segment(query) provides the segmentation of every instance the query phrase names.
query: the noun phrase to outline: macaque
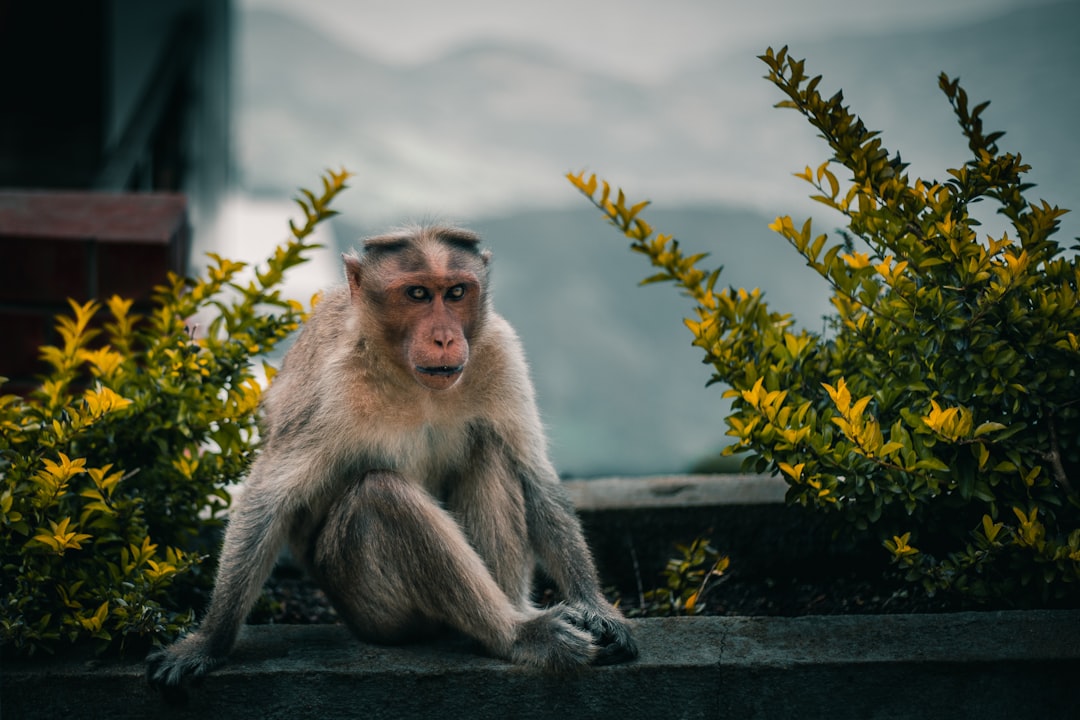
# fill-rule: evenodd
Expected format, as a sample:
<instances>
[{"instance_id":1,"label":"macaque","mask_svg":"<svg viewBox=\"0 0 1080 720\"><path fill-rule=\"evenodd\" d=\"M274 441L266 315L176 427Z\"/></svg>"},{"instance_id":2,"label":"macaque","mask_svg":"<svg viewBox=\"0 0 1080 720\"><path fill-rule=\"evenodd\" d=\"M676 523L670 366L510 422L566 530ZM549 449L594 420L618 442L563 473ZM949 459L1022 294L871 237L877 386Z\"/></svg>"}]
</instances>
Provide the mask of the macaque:
<instances>
[{"instance_id":1,"label":"macaque","mask_svg":"<svg viewBox=\"0 0 1080 720\"><path fill-rule=\"evenodd\" d=\"M638 653L627 622L604 598L579 522L551 464L521 346L510 325L492 310L488 291L489 251L479 249L479 236L463 229L428 225L367 239L362 254L344 256L347 285L327 292L289 352L263 400L263 443L241 494L232 506L211 603L198 629L148 657L148 680L164 690L205 674L223 662L285 541L330 599L345 624L359 639L383 644L422 639L446 627L476 639L491 656L553 672L634 659ZM536 564L558 585L563 601L541 610L530 601Z\"/></svg>"}]
</instances>

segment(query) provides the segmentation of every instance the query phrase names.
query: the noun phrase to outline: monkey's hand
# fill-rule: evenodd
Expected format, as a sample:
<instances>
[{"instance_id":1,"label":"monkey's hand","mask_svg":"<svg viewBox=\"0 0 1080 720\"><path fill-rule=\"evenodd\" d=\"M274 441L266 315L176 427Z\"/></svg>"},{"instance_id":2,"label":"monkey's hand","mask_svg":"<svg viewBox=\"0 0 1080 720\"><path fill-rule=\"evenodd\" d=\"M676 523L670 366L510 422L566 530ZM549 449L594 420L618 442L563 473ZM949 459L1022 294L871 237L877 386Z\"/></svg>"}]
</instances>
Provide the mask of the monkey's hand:
<instances>
[{"instance_id":1,"label":"monkey's hand","mask_svg":"<svg viewBox=\"0 0 1080 720\"><path fill-rule=\"evenodd\" d=\"M198 680L224 662L224 657L213 654L210 650L207 638L196 631L170 646L152 651L147 657L147 667L146 676L150 685L159 690L169 700L185 700L185 695L182 686L185 679Z\"/></svg>"},{"instance_id":2,"label":"monkey's hand","mask_svg":"<svg viewBox=\"0 0 1080 720\"><path fill-rule=\"evenodd\" d=\"M619 612L604 601L589 606L579 603L571 603L576 612L575 624L591 635L598 650L593 660L594 665L607 665L631 661L638 657L638 648L632 636L629 623Z\"/></svg>"}]
</instances>

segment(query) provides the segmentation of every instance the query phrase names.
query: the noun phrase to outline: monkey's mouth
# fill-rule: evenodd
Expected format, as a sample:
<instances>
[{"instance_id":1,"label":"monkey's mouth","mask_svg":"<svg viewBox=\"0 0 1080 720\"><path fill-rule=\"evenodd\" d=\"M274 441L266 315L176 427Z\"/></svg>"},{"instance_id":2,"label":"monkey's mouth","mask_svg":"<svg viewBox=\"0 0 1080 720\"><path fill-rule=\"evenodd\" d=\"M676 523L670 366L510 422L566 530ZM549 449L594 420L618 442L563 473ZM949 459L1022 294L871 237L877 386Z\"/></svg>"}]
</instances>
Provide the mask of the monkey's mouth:
<instances>
[{"instance_id":1,"label":"monkey's mouth","mask_svg":"<svg viewBox=\"0 0 1080 720\"><path fill-rule=\"evenodd\" d=\"M450 377L462 373L463 365L457 366L436 366L430 367L416 366L417 372L427 375L446 377Z\"/></svg>"}]
</instances>

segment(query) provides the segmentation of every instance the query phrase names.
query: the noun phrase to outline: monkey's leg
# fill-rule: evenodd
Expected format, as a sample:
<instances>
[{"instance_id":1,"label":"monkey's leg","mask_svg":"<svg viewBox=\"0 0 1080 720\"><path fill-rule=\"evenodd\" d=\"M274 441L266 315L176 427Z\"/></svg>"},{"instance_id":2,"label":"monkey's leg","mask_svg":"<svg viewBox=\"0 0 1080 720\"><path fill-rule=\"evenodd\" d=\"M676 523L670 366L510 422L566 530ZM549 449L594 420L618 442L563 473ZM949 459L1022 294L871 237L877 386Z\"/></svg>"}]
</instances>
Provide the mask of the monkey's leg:
<instances>
[{"instance_id":1,"label":"monkey's leg","mask_svg":"<svg viewBox=\"0 0 1080 720\"><path fill-rule=\"evenodd\" d=\"M520 476L524 493L529 537L541 565L563 592L568 605L575 609L581 621L579 626L589 631L600 648L596 658L596 664L612 664L637 658L638 651L628 624L619 612L608 603L601 590L594 561L585 541L580 522L568 495L553 473L524 473Z\"/></svg>"},{"instance_id":2,"label":"monkey's leg","mask_svg":"<svg viewBox=\"0 0 1080 720\"><path fill-rule=\"evenodd\" d=\"M481 557L495 581L516 607L524 611L532 608L531 597L536 560L529 545L522 485L507 467L492 436L480 438L468 462L469 471L449 482L443 505L462 529L469 543Z\"/></svg>"},{"instance_id":3,"label":"monkey's leg","mask_svg":"<svg viewBox=\"0 0 1080 720\"><path fill-rule=\"evenodd\" d=\"M434 624L447 624L480 641L492 654L519 663L554 669L566 669L588 663L596 651L590 635L574 626L578 619L571 609L561 606L544 611L524 611L516 607L500 588L455 521L427 493L393 472L372 472L348 490L333 506L312 552L313 571L348 625L360 638L390 643L413 636Z\"/></svg>"},{"instance_id":4,"label":"monkey's leg","mask_svg":"<svg viewBox=\"0 0 1080 720\"><path fill-rule=\"evenodd\" d=\"M230 514L216 580L207 614L197 629L170 646L151 652L147 658L147 677L152 685L164 688L180 686L186 677L201 677L223 662L234 643L240 628L275 560L285 537L289 513L283 492L274 490L266 480L268 467L273 466L272 454L265 453L258 458L251 471L244 494L234 504ZM285 488L285 482L278 480L278 488Z\"/></svg>"}]
</instances>

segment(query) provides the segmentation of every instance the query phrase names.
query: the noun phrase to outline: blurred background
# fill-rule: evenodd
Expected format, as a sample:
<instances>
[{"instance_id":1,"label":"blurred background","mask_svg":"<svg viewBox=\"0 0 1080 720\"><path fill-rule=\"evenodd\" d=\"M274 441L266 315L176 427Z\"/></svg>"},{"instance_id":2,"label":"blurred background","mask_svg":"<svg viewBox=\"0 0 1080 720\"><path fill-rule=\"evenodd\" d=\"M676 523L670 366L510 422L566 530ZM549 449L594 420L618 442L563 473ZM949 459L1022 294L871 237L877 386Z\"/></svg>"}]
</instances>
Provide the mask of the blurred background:
<instances>
[{"instance_id":1,"label":"blurred background","mask_svg":"<svg viewBox=\"0 0 1080 720\"><path fill-rule=\"evenodd\" d=\"M184 192L187 202L186 263L195 273L208 250L254 263L285 238L297 186L315 186L323 169L344 167L356 174L320 239L328 246L290 280L289 293L306 302L317 289L340 281L340 254L363 237L406 222L435 219L478 229L494 253L495 306L518 328L530 359L556 465L567 476L679 472L702 466L725 444L721 388L704 389L710 375L681 320L692 308L671 286L635 287L651 270L564 179L565 172L588 170L625 189L631 201L653 200L643 217L691 250L711 252L707 266L724 265L721 284L763 288L772 308L793 314L802 325L818 331L829 308L825 286L767 226L777 215L813 216L817 230L834 230L842 220L806 198L811 188L791 174L828 159L828 148L796 113L772 108L781 99L755 55L785 45L823 79L823 95L842 88L847 101L891 151L900 151L913 177L940 178L967 159L967 147L937 82L938 72L959 76L973 102L993 101L983 116L987 129L1007 131L999 146L1029 161L1035 197L1080 210L1080 183L1076 177L1080 3L1075 0L818 0L669 0L665 3L606 0L550 0L543 2L396 0L127 0L39 3L0 0L0 57L7 77L0 112L0 189ZM31 277L38 265L25 250L4 242L0 266ZM1067 215L1059 239L1067 247L1080 232L1080 215ZM1002 226L986 208L985 228L999 234Z\"/></svg>"}]
</instances>

